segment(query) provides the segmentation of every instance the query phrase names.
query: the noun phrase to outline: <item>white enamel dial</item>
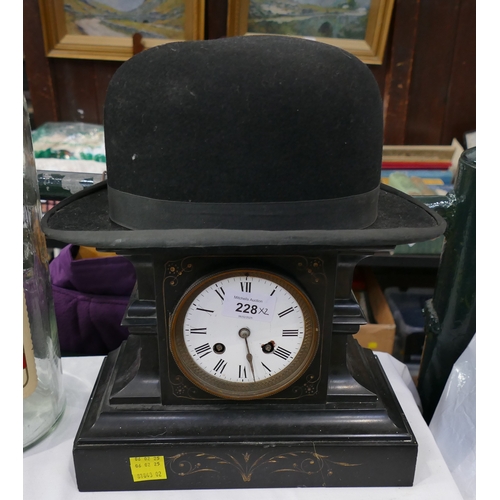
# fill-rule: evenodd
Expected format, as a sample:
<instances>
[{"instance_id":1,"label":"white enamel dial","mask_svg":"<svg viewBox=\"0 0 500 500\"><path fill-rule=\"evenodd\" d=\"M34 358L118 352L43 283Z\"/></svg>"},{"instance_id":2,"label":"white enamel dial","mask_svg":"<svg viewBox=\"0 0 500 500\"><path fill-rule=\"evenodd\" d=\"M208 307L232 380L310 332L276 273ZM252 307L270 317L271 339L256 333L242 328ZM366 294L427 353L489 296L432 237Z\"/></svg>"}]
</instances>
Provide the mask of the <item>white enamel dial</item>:
<instances>
[{"instance_id":1,"label":"white enamel dial","mask_svg":"<svg viewBox=\"0 0 500 500\"><path fill-rule=\"evenodd\" d=\"M235 270L216 274L199 282L185 294L174 314L171 332L171 349L178 366L190 380L204 390L221 397L236 399L253 399L273 394L287 387L303 374L312 360L318 344L318 332L317 321L313 306L303 292L289 281L275 274L257 270Z\"/></svg>"}]
</instances>

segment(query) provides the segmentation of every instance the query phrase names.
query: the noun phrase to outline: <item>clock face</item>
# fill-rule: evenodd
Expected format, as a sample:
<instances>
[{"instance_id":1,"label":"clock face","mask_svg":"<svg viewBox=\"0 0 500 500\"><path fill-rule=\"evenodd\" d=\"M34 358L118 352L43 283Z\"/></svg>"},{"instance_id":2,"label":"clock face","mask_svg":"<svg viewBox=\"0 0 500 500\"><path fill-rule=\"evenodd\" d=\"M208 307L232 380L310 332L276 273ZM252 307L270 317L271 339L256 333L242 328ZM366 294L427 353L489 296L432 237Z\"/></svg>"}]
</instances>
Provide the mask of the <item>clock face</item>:
<instances>
[{"instance_id":1,"label":"clock face","mask_svg":"<svg viewBox=\"0 0 500 500\"><path fill-rule=\"evenodd\" d=\"M216 274L200 281L187 291L174 312L170 332L170 347L177 364L186 377L203 390L220 397L232 399L255 399L272 395L289 386L303 374L311 362L316 352L319 339L317 315L309 299L295 284L274 273L252 270L233 270Z\"/></svg>"}]
</instances>

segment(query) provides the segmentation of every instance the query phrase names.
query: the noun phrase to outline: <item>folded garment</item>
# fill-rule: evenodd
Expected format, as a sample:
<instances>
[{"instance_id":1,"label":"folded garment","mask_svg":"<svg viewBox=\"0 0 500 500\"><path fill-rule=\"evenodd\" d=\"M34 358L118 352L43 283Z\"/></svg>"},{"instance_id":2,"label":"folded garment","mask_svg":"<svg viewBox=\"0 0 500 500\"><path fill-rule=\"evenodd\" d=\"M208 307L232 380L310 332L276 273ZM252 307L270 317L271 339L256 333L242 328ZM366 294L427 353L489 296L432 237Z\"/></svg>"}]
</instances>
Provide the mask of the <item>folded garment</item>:
<instances>
[{"instance_id":1,"label":"folded garment","mask_svg":"<svg viewBox=\"0 0 500 500\"><path fill-rule=\"evenodd\" d=\"M136 280L135 269L129 260L121 256L96 253L80 247L73 245L68 245L62 249L58 256L50 262L50 272L61 351L63 355L103 355L118 347L128 336L128 330L121 323Z\"/></svg>"}]
</instances>

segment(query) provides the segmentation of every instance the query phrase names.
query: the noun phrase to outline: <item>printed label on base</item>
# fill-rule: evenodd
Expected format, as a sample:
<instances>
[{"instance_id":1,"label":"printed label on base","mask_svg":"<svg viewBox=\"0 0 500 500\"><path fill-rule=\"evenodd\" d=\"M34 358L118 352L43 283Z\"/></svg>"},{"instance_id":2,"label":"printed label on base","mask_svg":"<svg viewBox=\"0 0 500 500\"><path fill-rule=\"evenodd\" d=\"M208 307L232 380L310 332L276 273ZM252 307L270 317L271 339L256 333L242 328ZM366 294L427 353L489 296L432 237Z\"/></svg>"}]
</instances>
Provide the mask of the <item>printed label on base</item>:
<instances>
[{"instance_id":1,"label":"printed label on base","mask_svg":"<svg viewBox=\"0 0 500 500\"><path fill-rule=\"evenodd\" d=\"M167 477L164 460L164 456L147 456L145 457L130 457L130 465L132 476L134 482L168 479Z\"/></svg>"}]
</instances>

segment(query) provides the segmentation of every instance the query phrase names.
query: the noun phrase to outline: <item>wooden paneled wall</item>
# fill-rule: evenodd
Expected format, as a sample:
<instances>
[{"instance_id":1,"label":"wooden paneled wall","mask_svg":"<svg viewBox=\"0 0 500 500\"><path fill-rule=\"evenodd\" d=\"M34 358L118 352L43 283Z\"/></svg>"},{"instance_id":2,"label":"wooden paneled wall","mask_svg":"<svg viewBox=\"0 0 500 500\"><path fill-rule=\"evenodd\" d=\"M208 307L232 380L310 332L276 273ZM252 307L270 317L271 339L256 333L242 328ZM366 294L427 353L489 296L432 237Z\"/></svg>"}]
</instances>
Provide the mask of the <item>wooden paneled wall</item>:
<instances>
[{"instance_id":1,"label":"wooden paneled wall","mask_svg":"<svg viewBox=\"0 0 500 500\"><path fill-rule=\"evenodd\" d=\"M396 0L383 64L370 66L379 86L384 101L385 125L385 145L450 144L453 138L463 141L463 134L476 129L476 17L475 0ZM104 99L108 83L121 62L52 58L45 57L38 0L24 0L24 51L26 70L34 113L34 125L38 126L48 121L81 121L89 123L102 123ZM205 27L205 38L212 39L226 36L227 0L206 0Z\"/></svg>"}]
</instances>

